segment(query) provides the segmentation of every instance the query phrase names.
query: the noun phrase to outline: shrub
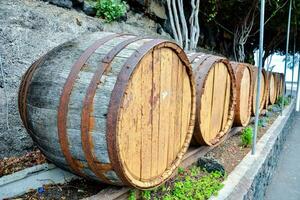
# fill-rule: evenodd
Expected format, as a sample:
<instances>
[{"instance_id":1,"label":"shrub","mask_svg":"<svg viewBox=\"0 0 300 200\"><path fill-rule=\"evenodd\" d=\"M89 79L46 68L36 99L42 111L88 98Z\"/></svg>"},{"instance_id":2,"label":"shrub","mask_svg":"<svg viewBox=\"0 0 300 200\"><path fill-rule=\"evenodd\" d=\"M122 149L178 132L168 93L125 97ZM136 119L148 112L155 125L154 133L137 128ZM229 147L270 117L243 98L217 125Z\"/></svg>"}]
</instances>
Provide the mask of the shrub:
<instances>
[{"instance_id":1,"label":"shrub","mask_svg":"<svg viewBox=\"0 0 300 200\"><path fill-rule=\"evenodd\" d=\"M247 147L251 145L252 143L252 139L253 131L251 127L245 127L247 128L243 129L241 137L242 146Z\"/></svg>"},{"instance_id":2,"label":"shrub","mask_svg":"<svg viewBox=\"0 0 300 200\"><path fill-rule=\"evenodd\" d=\"M290 98L282 96L279 96L276 102L276 104L281 105L282 101L283 98L283 105L286 106L290 103Z\"/></svg>"},{"instance_id":3,"label":"shrub","mask_svg":"<svg viewBox=\"0 0 300 200\"><path fill-rule=\"evenodd\" d=\"M95 8L97 12L96 11L96 16L104 18L107 22L111 22L118 19L126 14L127 7L126 3L121 0L98 0L96 5Z\"/></svg>"}]
</instances>

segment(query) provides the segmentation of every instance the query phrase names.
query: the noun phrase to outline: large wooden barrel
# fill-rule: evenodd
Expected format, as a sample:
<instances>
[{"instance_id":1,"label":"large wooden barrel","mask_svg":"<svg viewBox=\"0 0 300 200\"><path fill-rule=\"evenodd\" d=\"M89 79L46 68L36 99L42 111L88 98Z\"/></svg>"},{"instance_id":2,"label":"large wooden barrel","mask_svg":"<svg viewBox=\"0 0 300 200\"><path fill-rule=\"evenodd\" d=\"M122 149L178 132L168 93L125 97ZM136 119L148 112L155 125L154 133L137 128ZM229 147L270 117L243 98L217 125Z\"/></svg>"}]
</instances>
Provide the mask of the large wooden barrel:
<instances>
[{"instance_id":1,"label":"large wooden barrel","mask_svg":"<svg viewBox=\"0 0 300 200\"><path fill-rule=\"evenodd\" d=\"M50 161L81 176L116 185L127 185L142 189L154 187L162 183L169 178L181 161L190 143L194 124L195 106L196 102L193 75L187 56L177 44L163 40L138 37L131 35L102 32L83 36L65 43L54 49L43 56L31 66L23 78L19 93L19 107L21 117L26 128L38 146Z\"/></svg>"},{"instance_id":2,"label":"large wooden barrel","mask_svg":"<svg viewBox=\"0 0 300 200\"><path fill-rule=\"evenodd\" d=\"M230 62L231 66L232 65L236 80L236 102L234 120L234 124L240 126L247 126L251 118L252 93L253 93L252 87L253 81L253 77L252 70L249 64L243 63L234 62Z\"/></svg>"},{"instance_id":3,"label":"large wooden barrel","mask_svg":"<svg viewBox=\"0 0 300 200\"><path fill-rule=\"evenodd\" d=\"M229 131L232 125L234 116L234 109L236 97L235 86L235 77L231 66L228 60L224 58L206 54L198 53L193 53L188 55L194 72L196 87L196 117L193 141L194 144L209 145L214 145Z\"/></svg>"},{"instance_id":4,"label":"large wooden barrel","mask_svg":"<svg viewBox=\"0 0 300 200\"><path fill-rule=\"evenodd\" d=\"M259 108L260 113L264 107L266 98L267 84L267 78L266 73L264 69L263 68L261 72L260 89L260 96L259 101L260 103ZM258 68L254 66L252 66L254 83L253 86L253 90L252 107L252 114L255 115L256 100L257 92L258 74Z\"/></svg>"},{"instance_id":5,"label":"large wooden barrel","mask_svg":"<svg viewBox=\"0 0 300 200\"><path fill-rule=\"evenodd\" d=\"M276 102L277 94L277 87L276 82L275 73L269 72L268 75L268 99L270 104L274 104Z\"/></svg>"}]
</instances>

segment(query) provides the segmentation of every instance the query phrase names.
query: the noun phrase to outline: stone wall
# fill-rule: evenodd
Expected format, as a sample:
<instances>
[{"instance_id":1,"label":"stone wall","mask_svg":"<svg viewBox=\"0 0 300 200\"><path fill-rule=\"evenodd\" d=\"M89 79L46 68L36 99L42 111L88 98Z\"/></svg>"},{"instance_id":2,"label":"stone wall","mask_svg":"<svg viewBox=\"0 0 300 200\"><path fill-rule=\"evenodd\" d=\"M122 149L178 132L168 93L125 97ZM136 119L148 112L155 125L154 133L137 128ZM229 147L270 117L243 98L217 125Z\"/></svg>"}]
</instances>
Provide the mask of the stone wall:
<instances>
[{"instance_id":1,"label":"stone wall","mask_svg":"<svg viewBox=\"0 0 300 200\"><path fill-rule=\"evenodd\" d=\"M281 151L282 151L283 145L290 130L291 126L293 122L293 116L295 115L295 111L293 109L293 111L289 117L281 132L278 136L268 155L255 177L247 193L244 197L245 200L253 200L264 199L265 194L267 186L268 186L271 180L276 167L277 167L278 162Z\"/></svg>"},{"instance_id":2,"label":"stone wall","mask_svg":"<svg viewBox=\"0 0 300 200\"><path fill-rule=\"evenodd\" d=\"M142 36L152 36L156 38L171 38L163 32L157 33L158 25L152 20L142 14L128 12L126 21L107 23L104 20L88 16L80 11L73 9L67 9L52 5L46 2L39 0L15 0L11 1L5 0L1 0L0 3L0 90L0 158L11 156L20 155L33 148L33 143L23 126L19 117L17 100L18 98L18 90L21 78L30 65L42 55L54 47L60 44L83 34L100 31L106 31L120 33L131 33Z\"/></svg>"}]
</instances>

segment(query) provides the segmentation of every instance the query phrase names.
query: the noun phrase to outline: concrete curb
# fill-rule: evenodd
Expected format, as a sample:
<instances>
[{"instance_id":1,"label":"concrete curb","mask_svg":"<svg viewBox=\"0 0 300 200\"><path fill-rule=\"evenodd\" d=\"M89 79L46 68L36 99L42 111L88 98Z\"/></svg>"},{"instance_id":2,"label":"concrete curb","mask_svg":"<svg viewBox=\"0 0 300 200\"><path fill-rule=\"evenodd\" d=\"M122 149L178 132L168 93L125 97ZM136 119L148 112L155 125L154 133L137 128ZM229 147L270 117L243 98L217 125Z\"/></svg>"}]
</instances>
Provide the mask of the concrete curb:
<instances>
[{"instance_id":1,"label":"concrete curb","mask_svg":"<svg viewBox=\"0 0 300 200\"><path fill-rule=\"evenodd\" d=\"M74 179L79 178L77 176L61 169L52 164L43 164L28 168L23 170L0 178L0 199L10 198L21 195L27 192L32 189L36 189L44 185L49 184L56 184L68 182Z\"/></svg>"},{"instance_id":2,"label":"concrete curb","mask_svg":"<svg viewBox=\"0 0 300 200\"><path fill-rule=\"evenodd\" d=\"M294 114L295 103L293 102L283 111L283 115L278 117L271 126L268 130L258 142L256 155L251 155L251 152L248 153L237 167L232 171L224 182L224 188L220 190L217 197L210 198L210 200L219 200L224 199L228 200L245 199L263 199L267 185L268 185L271 178L274 170L277 164L278 158L280 153L287 134L285 134L292 118Z\"/></svg>"}]
</instances>

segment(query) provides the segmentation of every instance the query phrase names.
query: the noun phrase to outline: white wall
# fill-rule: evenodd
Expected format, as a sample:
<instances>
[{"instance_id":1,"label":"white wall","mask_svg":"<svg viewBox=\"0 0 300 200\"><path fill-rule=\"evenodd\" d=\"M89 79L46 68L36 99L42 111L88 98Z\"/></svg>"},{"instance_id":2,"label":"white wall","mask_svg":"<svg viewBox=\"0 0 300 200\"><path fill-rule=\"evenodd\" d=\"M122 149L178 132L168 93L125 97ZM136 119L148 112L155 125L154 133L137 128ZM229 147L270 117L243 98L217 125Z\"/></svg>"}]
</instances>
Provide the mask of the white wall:
<instances>
[{"instance_id":1,"label":"white wall","mask_svg":"<svg viewBox=\"0 0 300 200\"><path fill-rule=\"evenodd\" d=\"M275 72L285 73L284 72L284 66L285 64L283 60L285 57L278 54L273 54L272 59L270 66L276 65L275 66L273 70ZM292 69L291 71L288 67L287 70L286 77L286 81L292 81ZM294 79L295 83L297 81L298 67L299 63L296 63L296 65L294 71ZM258 52L257 50L254 54L255 61L255 65L258 66Z\"/></svg>"}]
</instances>

